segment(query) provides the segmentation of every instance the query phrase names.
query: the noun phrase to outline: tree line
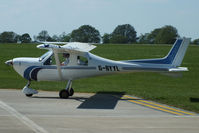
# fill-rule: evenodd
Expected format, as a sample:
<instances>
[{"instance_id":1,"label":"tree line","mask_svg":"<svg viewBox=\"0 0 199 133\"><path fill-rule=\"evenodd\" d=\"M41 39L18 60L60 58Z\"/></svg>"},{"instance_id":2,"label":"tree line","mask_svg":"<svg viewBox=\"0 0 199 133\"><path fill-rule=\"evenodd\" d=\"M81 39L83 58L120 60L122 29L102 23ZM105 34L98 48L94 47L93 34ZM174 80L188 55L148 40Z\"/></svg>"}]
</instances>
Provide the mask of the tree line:
<instances>
[{"instance_id":1,"label":"tree line","mask_svg":"<svg viewBox=\"0 0 199 133\"><path fill-rule=\"evenodd\" d=\"M43 30L36 35L32 39L28 33L25 33L21 35L11 31L6 31L0 34L0 43L30 43L47 41L54 42L78 42L97 43L101 43L107 44L111 43L114 44L118 43L123 44L130 44L134 43L143 44L173 44L177 37L180 37L176 28L170 25L162 26L164 27L154 29L154 30L149 33L142 34L139 36L137 36L137 33L133 26L129 24L122 24L124 25L119 25L114 29L112 33L106 33L102 36L101 36L99 31L94 27L90 25L83 25L79 27L79 28L72 31L71 33L67 34L65 32L61 33L63 34L50 36L46 30ZM197 39L192 42L194 44L199 44L199 39Z\"/></svg>"}]
</instances>

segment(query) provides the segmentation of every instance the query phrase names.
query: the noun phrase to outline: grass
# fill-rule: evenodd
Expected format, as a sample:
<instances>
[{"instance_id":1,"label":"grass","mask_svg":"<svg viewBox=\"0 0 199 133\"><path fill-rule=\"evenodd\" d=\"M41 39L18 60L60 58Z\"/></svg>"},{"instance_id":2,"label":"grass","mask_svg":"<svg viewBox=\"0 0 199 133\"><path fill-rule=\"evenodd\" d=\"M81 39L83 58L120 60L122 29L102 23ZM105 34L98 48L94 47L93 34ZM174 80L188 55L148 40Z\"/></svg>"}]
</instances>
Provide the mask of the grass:
<instances>
[{"instance_id":1,"label":"grass","mask_svg":"<svg viewBox=\"0 0 199 133\"><path fill-rule=\"evenodd\" d=\"M110 92L124 92L131 95L138 96L143 98L152 100L174 106L197 112L199 113L199 103L197 99L199 99L199 55L198 57L199 50L199 46L190 46L184 59L182 66L189 67L189 72L184 72L183 77L179 78L175 78L169 77L156 73L149 73L145 72L141 73L132 73L113 75L83 79L77 80L73 82L73 87L76 92L97 92L101 91ZM19 89L23 88L27 81L21 77L12 69L4 64L5 61L13 58L20 57L37 57L43 54L45 51L36 48L36 45L32 44L0 44L0 88L17 88ZM171 46L169 45L116 45L97 45L97 48L91 52L103 57L118 60L140 59L145 58L156 58L165 56L168 52ZM57 91L65 88L66 82L32 82L31 87L37 89L42 90L46 90ZM194 103L191 99L196 99Z\"/></svg>"}]
</instances>

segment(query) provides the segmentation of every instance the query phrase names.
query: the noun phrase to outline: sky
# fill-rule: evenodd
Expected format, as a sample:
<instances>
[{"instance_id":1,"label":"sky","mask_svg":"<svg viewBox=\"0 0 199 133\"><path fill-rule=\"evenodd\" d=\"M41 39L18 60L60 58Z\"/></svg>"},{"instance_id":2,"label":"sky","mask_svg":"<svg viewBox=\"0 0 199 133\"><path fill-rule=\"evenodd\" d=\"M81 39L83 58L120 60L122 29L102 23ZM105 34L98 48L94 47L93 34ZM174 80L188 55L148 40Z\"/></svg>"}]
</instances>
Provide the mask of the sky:
<instances>
[{"instance_id":1,"label":"sky","mask_svg":"<svg viewBox=\"0 0 199 133\"><path fill-rule=\"evenodd\" d=\"M7 31L13 31L18 34L29 33L33 38L33 35L37 35L42 30L47 30L51 36L55 34L59 35L63 32L68 33L66 34L73 32L71 31L78 28L82 25L87 24L92 26L99 30L102 36L105 33L111 33L117 25L126 24L130 24L134 27L137 32L137 36L150 32L156 28L162 27L166 25L171 25L177 28L180 36L190 37L193 39L199 38L199 0L0 0L0 33Z\"/></svg>"}]
</instances>

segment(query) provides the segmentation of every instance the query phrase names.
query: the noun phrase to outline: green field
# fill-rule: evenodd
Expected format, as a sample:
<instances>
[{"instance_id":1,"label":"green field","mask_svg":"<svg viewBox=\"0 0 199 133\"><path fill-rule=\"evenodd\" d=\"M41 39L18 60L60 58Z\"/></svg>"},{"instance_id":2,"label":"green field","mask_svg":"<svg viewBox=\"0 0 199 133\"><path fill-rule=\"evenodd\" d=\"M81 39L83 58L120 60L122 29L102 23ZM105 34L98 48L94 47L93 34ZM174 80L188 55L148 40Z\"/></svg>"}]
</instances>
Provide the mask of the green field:
<instances>
[{"instance_id":1,"label":"green field","mask_svg":"<svg viewBox=\"0 0 199 133\"><path fill-rule=\"evenodd\" d=\"M73 87L76 92L122 92L133 95L171 105L193 111L199 112L199 50L199 46L190 46L184 59L182 66L189 67L189 72L184 72L183 77L179 78L175 78L169 77L156 73L134 73L122 74L106 76L83 79L77 80L73 82ZM15 88L19 89L23 88L27 81L18 75L12 68L5 65L4 62L7 60L17 57L37 57L43 54L46 51L44 50L37 49L35 44L0 44L0 88ZM97 48L92 51L91 52L100 56L116 60L142 59L143 58L156 58L165 56L168 52L171 47L170 45L121 45L97 45ZM35 89L42 90L47 90L58 91L64 88L67 82L32 82L31 87Z\"/></svg>"}]
</instances>

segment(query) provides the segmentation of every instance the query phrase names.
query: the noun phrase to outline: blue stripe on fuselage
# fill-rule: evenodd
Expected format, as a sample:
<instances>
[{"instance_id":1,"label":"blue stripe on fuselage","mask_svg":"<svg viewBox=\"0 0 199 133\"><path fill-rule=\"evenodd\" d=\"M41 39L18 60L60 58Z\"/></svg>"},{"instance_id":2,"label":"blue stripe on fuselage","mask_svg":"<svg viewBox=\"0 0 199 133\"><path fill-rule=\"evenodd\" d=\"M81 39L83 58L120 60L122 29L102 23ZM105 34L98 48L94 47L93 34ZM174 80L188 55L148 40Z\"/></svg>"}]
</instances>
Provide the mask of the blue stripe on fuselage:
<instances>
[{"instance_id":1,"label":"blue stripe on fuselage","mask_svg":"<svg viewBox=\"0 0 199 133\"><path fill-rule=\"evenodd\" d=\"M31 79L37 81L37 76L38 72L43 68L39 67L36 67L36 68L32 70L31 75Z\"/></svg>"},{"instance_id":2,"label":"blue stripe on fuselage","mask_svg":"<svg viewBox=\"0 0 199 133\"><path fill-rule=\"evenodd\" d=\"M23 75L25 79L30 80L31 80L30 76L30 72L35 68L39 66L31 66L29 67L24 71L24 75Z\"/></svg>"}]
</instances>

